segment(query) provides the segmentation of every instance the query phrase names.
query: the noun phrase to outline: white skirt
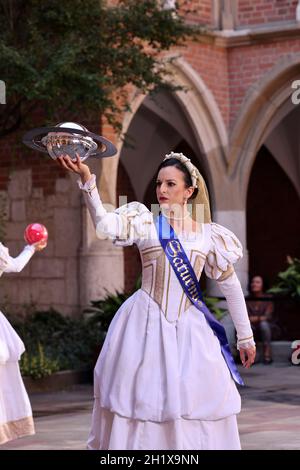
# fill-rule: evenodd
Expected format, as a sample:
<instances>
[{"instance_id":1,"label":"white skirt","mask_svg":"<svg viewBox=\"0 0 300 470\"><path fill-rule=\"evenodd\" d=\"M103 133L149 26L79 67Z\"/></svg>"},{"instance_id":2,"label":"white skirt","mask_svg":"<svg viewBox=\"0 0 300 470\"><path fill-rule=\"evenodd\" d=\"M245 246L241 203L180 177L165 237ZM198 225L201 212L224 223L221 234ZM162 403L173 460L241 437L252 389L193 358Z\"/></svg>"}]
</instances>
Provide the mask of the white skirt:
<instances>
[{"instance_id":1,"label":"white skirt","mask_svg":"<svg viewBox=\"0 0 300 470\"><path fill-rule=\"evenodd\" d=\"M237 424L236 415L213 421L180 419L172 421L162 422L141 421L123 417L100 407L97 399L95 402L92 421L92 426L87 445L88 449L93 450L212 450L240 450L241 448Z\"/></svg>"},{"instance_id":2,"label":"white skirt","mask_svg":"<svg viewBox=\"0 0 300 470\"><path fill-rule=\"evenodd\" d=\"M25 349L23 343L4 315L0 311L0 445L6 442L26 435L30 435L34 434L34 427L31 408L29 400L20 372L18 360Z\"/></svg>"},{"instance_id":3,"label":"white skirt","mask_svg":"<svg viewBox=\"0 0 300 470\"><path fill-rule=\"evenodd\" d=\"M0 311L0 364L8 362L15 362L19 360L22 354L25 350L24 344L16 332L10 324L4 315Z\"/></svg>"},{"instance_id":4,"label":"white skirt","mask_svg":"<svg viewBox=\"0 0 300 470\"><path fill-rule=\"evenodd\" d=\"M91 432L88 441L88 449L153 450L168 449L187 450L240 449L240 444L236 416L240 412L241 402L240 396L223 357L219 342L204 318L193 305L175 322L167 321L160 308L141 288L123 303L112 321L94 371L94 395L95 399Z\"/></svg>"}]
</instances>

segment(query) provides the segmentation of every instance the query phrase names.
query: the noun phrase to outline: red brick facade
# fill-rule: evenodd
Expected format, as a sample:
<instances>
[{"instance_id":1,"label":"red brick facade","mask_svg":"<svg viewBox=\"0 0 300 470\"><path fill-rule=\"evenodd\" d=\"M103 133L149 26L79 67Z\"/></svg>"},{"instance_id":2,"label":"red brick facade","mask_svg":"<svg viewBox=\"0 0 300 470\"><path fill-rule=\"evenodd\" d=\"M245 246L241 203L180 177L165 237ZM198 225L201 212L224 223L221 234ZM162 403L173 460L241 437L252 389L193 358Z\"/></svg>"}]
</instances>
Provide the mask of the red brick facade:
<instances>
[{"instance_id":1,"label":"red brick facade","mask_svg":"<svg viewBox=\"0 0 300 470\"><path fill-rule=\"evenodd\" d=\"M24 126L13 134L9 134L6 138L1 138L0 157L0 191L6 191L9 179L9 175L12 171L28 169L32 169L32 182L34 188L42 188L45 195L53 194L55 190L55 184L57 179L66 177L66 172L57 164L51 164L50 156L32 150L26 147L22 142L23 135L30 129ZM84 125L92 132L99 132L100 124L100 116L94 116L94 118L84 119L77 118ZM44 116L40 117L40 113L36 113L32 120L36 125L32 124L31 127L43 127Z\"/></svg>"},{"instance_id":2,"label":"red brick facade","mask_svg":"<svg viewBox=\"0 0 300 470\"><path fill-rule=\"evenodd\" d=\"M23 132L18 132L9 136L1 142L0 157L0 191L6 191L10 173L17 170L30 168L32 171L32 181L34 188L42 188L45 195L53 194L55 190L55 183L58 178L64 178L67 174L57 165L49 165L50 157L47 156L40 153L28 150L22 143L22 138Z\"/></svg>"},{"instance_id":3,"label":"red brick facade","mask_svg":"<svg viewBox=\"0 0 300 470\"><path fill-rule=\"evenodd\" d=\"M245 97L250 87L260 79L273 67L280 61L291 54L296 53L300 53L300 40L299 38L291 40L287 39L273 43L233 48L229 50L228 57L228 72L229 94L229 125L232 127L241 109ZM222 101L220 105L222 110Z\"/></svg>"},{"instance_id":4,"label":"red brick facade","mask_svg":"<svg viewBox=\"0 0 300 470\"><path fill-rule=\"evenodd\" d=\"M300 53L300 41L298 37L294 39L283 39L276 42L226 48L220 47L210 44L202 44L192 43L185 49L181 52L186 61L197 71L207 86L212 92L222 114L225 123L228 129L232 128L237 117L241 109L243 101L251 86L264 76L269 70L286 57L293 53Z\"/></svg>"},{"instance_id":5,"label":"red brick facade","mask_svg":"<svg viewBox=\"0 0 300 470\"><path fill-rule=\"evenodd\" d=\"M258 0L254 1L244 0L239 0L238 5L238 25L240 26L255 25L265 23L295 20L296 10L298 2L297 0Z\"/></svg>"},{"instance_id":6,"label":"red brick facade","mask_svg":"<svg viewBox=\"0 0 300 470\"><path fill-rule=\"evenodd\" d=\"M186 6L192 10L187 15L187 20L194 23L207 24L210 31L200 37L198 41L191 42L185 47L179 49L186 62L195 70L212 94L222 115L230 139L232 130L238 121L251 87L255 86L266 74L280 62L300 52L300 32L280 34L280 22L282 22L282 31L288 22L294 21L296 31L296 0L255 0L251 1L241 0L231 3L238 8L232 12L235 22L236 34L229 37L217 26L222 16L220 10L217 16L213 6L218 3L211 0L191 0ZM65 172L40 154L25 149L21 142L22 131L1 140L0 155L0 191L6 191L10 172L17 169L32 168L33 187L44 189L44 195L52 194L55 190L56 179L65 177ZM136 248L125 248L125 290L130 292L136 280L136 275L140 270L140 264ZM117 185L118 194L127 194L129 202L136 198L125 169L120 164ZM277 27L277 33L255 36L254 32L248 37L242 35L243 28L257 30L256 25ZM117 139L110 125L103 124L102 133L111 140ZM96 131L101 127L95 118L89 123L78 120L92 130ZM272 277L278 266L272 266ZM249 231L248 235L255 245L255 241ZM251 272L257 268L250 263ZM256 247L250 244L253 251ZM300 62L299 64L299 80L300 78Z\"/></svg>"},{"instance_id":7,"label":"red brick facade","mask_svg":"<svg viewBox=\"0 0 300 470\"><path fill-rule=\"evenodd\" d=\"M286 56L300 51L300 41L298 37L294 39L282 39L268 43L260 43L252 45L232 47L227 48L214 45L211 39L208 44L202 41L190 43L186 48L180 50L185 59L199 74L213 94L221 111L224 121L228 128L232 127L239 112L246 94L251 86L258 80L280 60ZM51 172L46 161L32 152L28 155L23 157L26 151L22 145L19 148L21 133L2 139L0 153L0 189L5 189L9 172L12 168L32 167L34 184L38 187L43 187L47 193L53 191L55 178L60 177L64 174L52 165ZM296 0L255 0L251 2L244 0L238 0L238 23L245 26L255 23L263 23L295 19ZM209 0L191 0L188 5L195 12L191 14L195 21L211 25L213 12L212 7L213 2ZM103 126L103 132L109 138L115 138L110 126Z\"/></svg>"},{"instance_id":8,"label":"red brick facade","mask_svg":"<svg viewBox=\"0 0 300 470\"><path fill-rule=\"evenodd\" d=\"M182 1L181 13L183 13L188 21L194 24L209 25L211 24L213 15L213 8L211 0L188 0L183 2Z\"/></svg>"}]
</instances>

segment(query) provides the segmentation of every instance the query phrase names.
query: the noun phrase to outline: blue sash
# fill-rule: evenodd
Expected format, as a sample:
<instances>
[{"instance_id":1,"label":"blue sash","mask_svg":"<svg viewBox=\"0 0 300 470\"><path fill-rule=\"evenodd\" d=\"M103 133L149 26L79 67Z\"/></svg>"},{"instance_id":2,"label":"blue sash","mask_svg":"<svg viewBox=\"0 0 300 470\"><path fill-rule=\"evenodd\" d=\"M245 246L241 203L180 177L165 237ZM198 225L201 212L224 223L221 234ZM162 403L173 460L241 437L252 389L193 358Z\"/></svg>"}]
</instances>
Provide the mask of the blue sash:
<instances>
[{"instance_id":1,"label":"blue sash","mask_svg":"<svg viewBox=\"0 0 300 470\"><path fill-rule=\"evenodd\" d=\"M217 320L204 303L202 294L198 280L183 248L172 227L161 213L156 219L155 223L161 245L185 293L189 299L195 306L199 310L204 314L206 320L219 340L223 356L233 378L239 385L245 385L238 371L230 350L225 330L221 323Z\"/></svg>"}]
</instances>

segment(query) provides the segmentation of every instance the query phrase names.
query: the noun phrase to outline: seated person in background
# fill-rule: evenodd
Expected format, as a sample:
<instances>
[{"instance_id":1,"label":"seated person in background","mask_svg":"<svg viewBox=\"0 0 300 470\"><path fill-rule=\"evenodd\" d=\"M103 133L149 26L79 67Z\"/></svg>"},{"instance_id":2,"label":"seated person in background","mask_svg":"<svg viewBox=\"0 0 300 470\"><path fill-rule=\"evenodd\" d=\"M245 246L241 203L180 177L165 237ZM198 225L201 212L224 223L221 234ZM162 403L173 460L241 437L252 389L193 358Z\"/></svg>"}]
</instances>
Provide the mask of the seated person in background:
<instances>
[{"instance_id":1,"label":"seated person in background","mask_svg":"<svg viewBox=\"0 0 300 470\"><path fill-rule=\"evenodd\" d=\"M271 327L270 322L272 318L273 310L273 304L271 301L259 300L255 300L255 297L259 298L264 297L272 297L269 295L264 293L264 287L263 278L260 276L254 276L251 281L250 288L250 296L251 300L246 301L250 321L255 338L259 332L262 343L263 341L263 349L264 363L268 364L272 363L271 336Z\"/></svg>"}]
</instances>

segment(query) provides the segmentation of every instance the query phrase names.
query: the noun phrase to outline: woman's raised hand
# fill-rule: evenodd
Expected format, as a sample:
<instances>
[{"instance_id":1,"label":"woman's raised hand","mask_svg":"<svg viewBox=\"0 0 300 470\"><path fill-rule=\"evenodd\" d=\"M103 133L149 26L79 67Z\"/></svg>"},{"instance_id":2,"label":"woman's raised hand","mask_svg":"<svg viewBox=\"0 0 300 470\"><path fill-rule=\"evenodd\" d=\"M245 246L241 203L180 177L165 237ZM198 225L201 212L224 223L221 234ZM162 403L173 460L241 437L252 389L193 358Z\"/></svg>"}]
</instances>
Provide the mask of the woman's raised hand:
<instances>
[{"instance_id":1,"label":"woman's raised hand","mask_svg":"<svg viewBox=\"0 0 300 470\"><path fill-rule=\"evenodd\" d=\"M83 184L88 181L91 177L91 173L89 168L87 164L82 163L78 154L76 154L77 158L74 162L69 155L65 155L57 158L57 161L59 165L69 171L75 172L81 176L81 179Z\"/></svg>"}]
</instances>

